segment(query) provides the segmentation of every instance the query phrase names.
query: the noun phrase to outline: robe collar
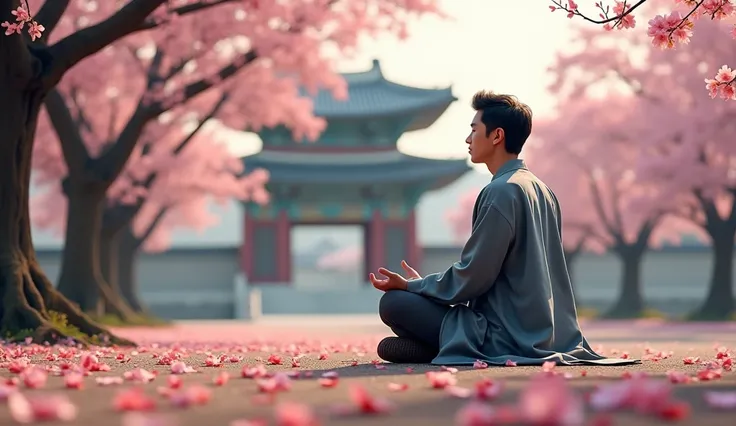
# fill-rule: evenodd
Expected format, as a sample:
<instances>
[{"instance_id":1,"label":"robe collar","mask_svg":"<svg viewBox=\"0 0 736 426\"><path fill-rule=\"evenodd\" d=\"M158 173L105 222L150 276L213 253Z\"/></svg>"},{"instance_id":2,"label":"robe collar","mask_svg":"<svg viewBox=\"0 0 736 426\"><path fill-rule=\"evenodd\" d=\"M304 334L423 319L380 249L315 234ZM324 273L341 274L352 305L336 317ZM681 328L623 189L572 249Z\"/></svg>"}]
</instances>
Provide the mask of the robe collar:
<instances>
[{"instance_id":1,"label":"robe collar","mask_svg":"<svg viewBox=\"0 0 736 426\"><path fill-rule=\"evenodd\" d=\"M508 173L521 169L528 170L528 169L523 159L512 159L503 164L499 169L496 174L493 174L492 181L501 176Z\"/></svg>"}]
</instances>

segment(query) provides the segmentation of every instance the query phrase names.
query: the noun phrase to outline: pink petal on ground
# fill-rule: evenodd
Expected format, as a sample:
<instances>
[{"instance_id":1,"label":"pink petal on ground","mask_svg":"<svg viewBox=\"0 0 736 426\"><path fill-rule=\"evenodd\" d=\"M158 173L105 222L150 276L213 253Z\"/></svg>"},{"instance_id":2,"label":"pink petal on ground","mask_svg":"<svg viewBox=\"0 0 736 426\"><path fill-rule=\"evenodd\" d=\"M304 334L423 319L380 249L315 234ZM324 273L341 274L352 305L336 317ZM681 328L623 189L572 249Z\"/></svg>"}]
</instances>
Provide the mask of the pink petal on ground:
<instances>
[{"instance_id":1,"label":"pink petal on ground","mask_svg":"<svg viewBox=\"0 0 736 426\"><path fill-rule=\"evenodd\" d=\"M48 373L44 370L39 367L35 366L31 366L20 373L20 378L24 385L29 388L35 389L44 387L46 385L48 378Z\"/></svg>"},{"instance_id":2,"label":"pink petal on ground","mask_svg":"<svg viewBox=\"0 0 736 426\"><path fill-rule=\"evenodd\" d=\"M366 389L359 385L352 385L349 390L350 398L361 414L379 414L386 413L394 409L394 405L389 401L387 399L375 397L368 393Z\"/></svg>"},{"instance_id":3,"label":"pink petal on ground","mask_svg":"<svg viewBox=\"0 0 736 426\"><path fill-rule=\"evenodd\" d=\"M253 420L245 419L240 419L232 421L229 425L230 426L268 426L268 422L266 420L260 419L251 419Z\"/></svg>"},{"instance_id":4,"label":"pink petal on ground","mask_svg":"<svg viewBox=\"0 0 736 426\"><path fill-rule=\"evenodd\" d=\"M95 378L96 383L101 386L118 385L124 383L124 381L123 377L119 376L102 376L104 377L99 377Z\"/></svg>"},{"instance_id":5,"label":"pink petal on ground","mask_svg":"<svg viewBox=\"0 0 736 426\"><path fill-rule=\"evenodd\" d=\"M736 391L709 391L704 393L704 399L708 405L712 408L721 409L736 409Z\"/></svg>"},{"instance_id":6,"label":"pink petal on ground","mask_svg":"<svg viewBox=\"0 0 736 426\"><path fill-rule=\"evenodd\" d=\"M408 389L410 385L403 383L401 384L397 383L389 383L387 386L388 390L394 392L404 391Z\"/></svg>"},{"instance_id":7,"label":"pink petal on ground","mask_svg":"<svg viewBox=\"0 0 736 426\"><path fill-rule=\"evenodd\" d=\"M455 424L458 426L490 426L496 424L496 414L494 409L489 405L475 401L467 404L458 411L455 417Z\"/></svg>"},{"instance_id":8,"label":"pink petal on ground","mask_svg":"<svg viewBox=\"0 0 736 426\"><path fill-rule=\"evenodd\" d=\"M175 426L179 424L172 416L164 414L145 413L135 412L128 412L123 417L121 426Z\"/></svg>"},{"instance_id":9,"label":"pink petal on ground","mask_svg":"<svg viewBox=\"0 0 736 426\"><path fill-rule=\"evenodd\" d=\"M318 426L321 424L310 407L304 404L290 402L286 402L278 405L275 409L274 417L278 426Z\"/></svg>"},{"instance_id":10,"label":"pink petal on ground","mask_svg":"<svg viewBox=\"0 0 736 426\"><path fill-rule=\"evenodd\" d=\"M488 364L485 362L480 360L476 360L473 365L473 368L476 369L486 369L488 368Z\"/></svg>"},{"instance_id":11,"label":"pink petal on ground","mask_svg":"<svg viewBox=\"0 0 736 426\"><path fill-rule=\"evenodd\" d=\"M473 390L467 388L456 386L448 386L443 389L449 395L458 398L469 398L473 394Z\"/></svg>"},{"instance_id":12,"label":"pink petal on ground","mask_svg":"<svg viewBox=\"0 0 736 426\"><path fill-rule=\"evenodd\" d=\"M170 369L172 374L180 374L195 373L198 371L197 370L181 361L176 361L171 364L171 365Z\"/></svg>"},{"instance_id":13,"label":"pink petal on ground","mask_svg":"<svg viewBox=\"0 0 736 426\"><path fill-rule=\"evenodd\" d=\"M13 393L18 392L17 388L14 386L0 384L0 402L7 400L9 396Z\"/></svg>"},{"instance_id":14,"label":"pink petal on ground","mask_svg":"<svg viewBox=\"0 0 736 426\"><path fill-rule=\"evenodd\" d=\"M64 375L64 379L65 387L69 389L82 389L84 381L84 375L79 373L74 372L70 372Z\"/></svg>"},{"instance_id":15,"label":"pink petal on ground","mask_svg":"<svg viewBox=\"0 0 736 426\"><path fill-rule=\"evenodd\" d=\"M123 377L127 380L142 383L146 383L152 381L156 378L156 374L153 373L145 369L141 368L137 368L130 371L123 372Z\"/></svg>"},{"instance_id":16,"label":"pink petal on ground","mask_svg":"<svg viewBox=\"0 0 736 426\"><path fill-rule=\"evenodd\" d=\"M584 407L582 401L575 392L571 390L563 378L555 375L544 374L533 378L520 394L518 405L519 413L524 421L529 424L581 425L584 420Z\"/></svg>"},{"instance_id":17,"label":"pink petal on ground","mask_svg":"<svg viewBox=\"0 0 736 426\"><path fill-rule=\"evenodd\" d=\"M426 376L429 381L431 386L436 389L440 389L449 386L454 386L457 382L457 378L449 371L430 371L425 373Z\"/></svg>"},{"instance_id":18,"label":"pink petal on ground","mask_svg":"<svg viewBox=\"0 0 736 426\"><path fill-rule=\"evenodd\" d=\"M220 373L216 375L213 379L213 383L217 386L224 386L228 382L230 378L230 374L226 371L221 371ZM171 376L169 377L173 377L175 376Z\"/></svg>"},{"instance_id":19,"label":"pink petal on ground","mask_svg":"<svg viewBox=\"0 0 736 426\"><path fill-rule=\"evenodd\" d=\"M483 400L493 400L499 396L502 392L504 388L503 382L497 380L487 379L483 379L476 383L475 387L476 391L476 398Z\"/></svg>"},{"instance_id":20,"label":"pink petal on ground","mask_svg":"<svg viewBox=\"0 0 736 426\"><path fill-rule=\"evenodd\" d=\"M77 415L77 409L75 405L71 403L65 395L35 395L29 398L18 392L9 395L7 402L11 417L19 423L30 423L40 421L61 421L68 422L74 420Z\"/></svg>"},{"instance_id":21,"label":"pink petal on ground","mask_svg":"<svg viewBox=\"0 0 736 426\"><path fill-rule=\"evenodd\" d=\"M133 388L119 391L113 399L113 406L116 411L149 411L156 408L156 401L151 397L145 394L141 388Z\"/></svg>"}]
</instances>

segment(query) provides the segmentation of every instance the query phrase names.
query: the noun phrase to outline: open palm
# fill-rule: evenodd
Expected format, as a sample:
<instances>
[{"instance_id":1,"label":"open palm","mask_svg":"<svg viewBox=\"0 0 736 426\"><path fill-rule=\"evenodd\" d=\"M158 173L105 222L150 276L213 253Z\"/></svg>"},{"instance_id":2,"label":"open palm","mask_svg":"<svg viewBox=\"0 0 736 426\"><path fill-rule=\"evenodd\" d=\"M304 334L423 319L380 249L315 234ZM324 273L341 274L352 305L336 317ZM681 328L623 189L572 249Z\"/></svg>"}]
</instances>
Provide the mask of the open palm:
<instances>
[{"instance_id":1,"label":"open palm","mask_svg":"<svg viewBox=\"0 0 736 426\"><path fill-rule=\"evenodd\" d=\"M377 289L382 291L395 290L407 290L407 281L410 279L422 279L421 275L405 261L402 260L401 265L407 275L406 278L397 273L384 268L379 268L378 273L384 276L386 278L378 278L375 274L371 273L369 274L369 278L373 286Z\"/></svg>"}]
</instances>

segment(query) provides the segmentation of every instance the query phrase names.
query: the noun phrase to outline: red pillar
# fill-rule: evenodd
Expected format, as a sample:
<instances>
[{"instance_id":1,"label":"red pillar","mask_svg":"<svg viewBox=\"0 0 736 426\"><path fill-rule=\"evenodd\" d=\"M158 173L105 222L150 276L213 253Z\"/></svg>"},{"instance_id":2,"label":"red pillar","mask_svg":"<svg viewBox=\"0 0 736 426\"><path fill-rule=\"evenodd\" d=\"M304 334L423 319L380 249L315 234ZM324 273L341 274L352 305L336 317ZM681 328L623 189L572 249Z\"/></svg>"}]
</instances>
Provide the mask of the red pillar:
<instances>
[{"instance_id":1,"label":"red pillar","mask_svg":"<svg viewBox=\"0 0 736 426\"><path fill-rule=\"evenodd\" d=\"M276 221L277 230L276 234L278 255L277 262L277 278L280 283L291 283L292 270L291 272L292 265L290 239L291 224L287 212L282 210L280 211Z\"/></svg>"},{"instance_id":2,"label":"red pillar","mask_svg":"<svg viewBox=\"0 0 736 426\"><path fill-rule=\"evenodd\" d=\"M369 272L373 272L376 273L379 267L383 267L385 262L385 247L384 240L385 226L384 219L379 209L374 209L368 228L368 233L367 237L368 245L368 258Z\"/></svg>"}]
</instances>

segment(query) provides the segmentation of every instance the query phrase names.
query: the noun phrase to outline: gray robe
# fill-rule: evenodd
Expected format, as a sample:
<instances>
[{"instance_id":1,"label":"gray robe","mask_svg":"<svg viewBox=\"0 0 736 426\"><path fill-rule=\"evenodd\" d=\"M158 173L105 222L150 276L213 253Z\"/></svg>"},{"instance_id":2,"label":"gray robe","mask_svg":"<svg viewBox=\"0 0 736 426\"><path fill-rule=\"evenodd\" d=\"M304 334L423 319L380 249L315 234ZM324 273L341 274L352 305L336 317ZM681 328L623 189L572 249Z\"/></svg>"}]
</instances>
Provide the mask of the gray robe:
<instances>
[{"instance_id":1,"label":"gray robe","mask_svg":"<svg viewBox=\"0 0 736 426\"><path fill-rule=\"evenodd\" d=\"M440 352L431 363L443 365L465 365L480 360L500 366L510 359L520 365L537 365L553 360L562 365L587 364L619 365L637 363L638 360L605 358L592 350L580 330L570 279L563 253L560 206L553 192L527 168L522 160L511 160L502 166L479 195L474 208L471 234L458 261L445 271L409 281L407 290L453 306L445 316L441 327Z\"/></svg>"}]
</instances>

